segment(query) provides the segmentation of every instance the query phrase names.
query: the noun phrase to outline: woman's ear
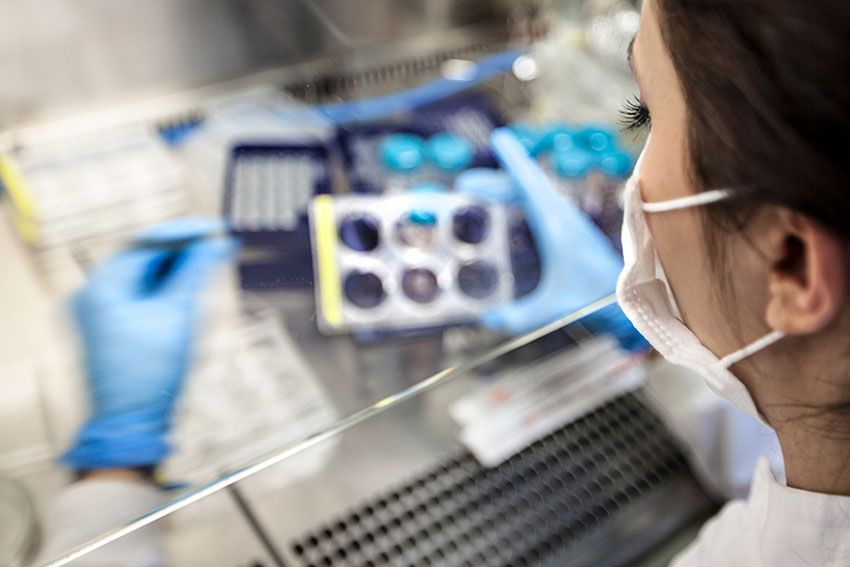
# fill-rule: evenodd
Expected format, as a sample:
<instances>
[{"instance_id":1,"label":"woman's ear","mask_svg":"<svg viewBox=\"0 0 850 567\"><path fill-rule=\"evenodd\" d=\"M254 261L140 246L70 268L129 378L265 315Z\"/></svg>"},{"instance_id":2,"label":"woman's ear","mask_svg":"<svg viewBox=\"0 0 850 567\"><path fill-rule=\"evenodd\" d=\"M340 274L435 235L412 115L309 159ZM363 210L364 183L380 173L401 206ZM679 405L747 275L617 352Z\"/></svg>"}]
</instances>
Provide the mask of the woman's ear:
<instances>
[{"instance_id":1,"label":"woman's ear","mask_svg":"<svg viewBox=\"0 0 850 567\"><path fill-rule=\"evenodd\" d=\"M774 252L773 263L769 276L768 300L766 321L772 329L782 331L790 335L806 335L815 333L827 327L842 311L848 299L847 281L848 265L848 256L845 242L816 222L798 213L782 210L780 223L771 237Z\"/></svg>"}]
</instances>

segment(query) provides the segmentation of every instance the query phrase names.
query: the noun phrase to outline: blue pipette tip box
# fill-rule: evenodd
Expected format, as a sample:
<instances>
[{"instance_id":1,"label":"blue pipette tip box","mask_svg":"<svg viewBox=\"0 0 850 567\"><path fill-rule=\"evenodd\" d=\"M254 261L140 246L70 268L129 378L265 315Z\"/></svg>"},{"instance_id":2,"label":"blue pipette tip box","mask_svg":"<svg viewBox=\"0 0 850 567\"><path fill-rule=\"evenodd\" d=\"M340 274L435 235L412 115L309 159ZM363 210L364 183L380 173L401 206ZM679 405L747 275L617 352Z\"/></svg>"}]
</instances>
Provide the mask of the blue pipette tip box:
<instances>
[{"instance_id":1,"label":"blue pipette tip box","mask_svg":"<svg viewBox=\"0 0 850 567\"><path fill-rule=\"evenodd\" d=\"M325 145L263 144L238 144L232 148L227 168L223 212L233 234L242 244L239 263L240 284L245 289L269 289L311 287L313 283L312 258L307 210L310 202L316 195L331 193L330 148Z\"/></svg>"},{"instance_id":2,"label":"blue pipette tip box","mask_svg":"<svg viewBox=\"0 0 850 567\"><path fill-rule=\"evenodd\" d=\"M378 122L347 124L338 128L337 139L351 190L356 193L381 194L388 185L388 173L380 158L380 143L388 136L395 134L412 134L426 140L435 135L448 133L457 135L470 142L475 150L469 167L497 167L498 163L490 147L490 135L493 130L505 125L505 121L485 97L475 93L466 93L421 107L395 119Z\"/></svg>"}]
</instances>

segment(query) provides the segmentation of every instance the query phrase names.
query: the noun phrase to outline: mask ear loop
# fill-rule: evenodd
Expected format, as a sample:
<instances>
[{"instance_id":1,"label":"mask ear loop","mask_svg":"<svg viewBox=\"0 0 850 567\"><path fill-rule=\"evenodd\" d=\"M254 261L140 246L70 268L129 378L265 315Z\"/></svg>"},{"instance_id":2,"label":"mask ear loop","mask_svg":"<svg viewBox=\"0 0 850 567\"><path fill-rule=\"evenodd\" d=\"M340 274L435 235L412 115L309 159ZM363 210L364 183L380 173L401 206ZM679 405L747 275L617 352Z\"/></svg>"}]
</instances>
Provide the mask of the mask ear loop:
<instances>
[{"instance_id":1,"label":"mask ear loop","mask_svg":"<svg viewBox=\"0 0 850 567\"><path fill-rule=\"evenodd\" d=\"M663 212L710 204L730 198L733 194L732 190L726 189L718 189L704 192L675 199L653 203L648 203L641 201L641 209L646 212L652 213Z\"/></svg>"},{"instance_id":2,"label":"mask ear loop","mask_svg":"<svg viewBox=\"0 0 850 567\"><path fill-rule=\"evenodd\" d=\"M739 350L728 355L720 360L721 367L728 368L744 359L749 357L758 352L770 346L786 336L785 332L776 330L772 332Z\"/></svg>"},{"instance_id":3,"label":"mask ear loop","mask_svg":"<svg viewBox=\"0 0 850 567\"><path fill-rule=\"evenodd\" d=\"M646 203L639 199L640 207L644 212L653 213L663 212L705 205L715 203L732 197L733 191L729 189L718 189L680 198L653 203ZM783 331L773 331L743 348L720 359L719 363L724 368L728 368L777 342L786 336Z\"/></svg>"}]
</instances>

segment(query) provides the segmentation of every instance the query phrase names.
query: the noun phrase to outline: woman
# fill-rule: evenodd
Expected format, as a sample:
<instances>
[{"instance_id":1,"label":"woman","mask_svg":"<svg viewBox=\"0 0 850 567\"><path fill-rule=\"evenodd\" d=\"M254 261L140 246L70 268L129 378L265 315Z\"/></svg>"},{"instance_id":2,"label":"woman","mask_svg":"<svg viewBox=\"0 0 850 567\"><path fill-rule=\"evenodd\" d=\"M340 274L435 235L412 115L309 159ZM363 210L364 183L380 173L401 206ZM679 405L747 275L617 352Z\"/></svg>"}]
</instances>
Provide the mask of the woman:
<instances>
[{"instance_id":1,"label":"woman","mask_svg":"<svg viewBox=\"0 0 850 567\"><path fill-rule=\"evenodd\" d=\"M622 308L648 340L666 357L704 373L710 385L744 411L765 420L778 434L785 458L787 486L777 483L765 464L758 469L749 501L731 502L675 561L675 566L776 565L850 565L850 339L850 298L848 294L850 190L850 94L847 59L850 48L850 8L843 2L823 0L647 0L631 57L640 88L640 99L625 110L632 130L651 126L652 134L626 194L625 267L617 289ZM545 179L506 131L494 134L495 150L519 187L549 268L539 292L532 298L487 315L484 324L511 332L530 328L597 298L619 268L619 261L592 230L591 223L547 188ZM110 412L96 412L67 458L75 470L120 474L112 486L127 493L167 451L163 440L171 407L144 413L143 439L135 422L130 422L134 451L127 457L127 436L114 434L115 405L137 390L123 387L123 373L100 372L123 362L125 337L83 333L90 360L107 360L88 370L92 386ZM78 319L98 321L116 309L115 302L85 301ZM185 359L180 348L162 373L170 379L169 391L178 391ZM108 285L90 282L82 297L114 296L115 281L110 275ZM90 479L77 488L81 494L70 510L101 489ZM154 544L152 537L123 542L144 555ZM629 337L615 312L602 323ZM122 286L148 271L141 262L133 277L118 277ZM193 302L178 302L178 312L194 313ZM482 178L466 178L471 191L480 190ZM145 564L158 565L165 561L154 552ZM180 337L190 336L189 325L179 325ZM84 560L93 566L103 560L95 554ZM155 498L152 486L135 487ZM123 502L146 500L128 493ZM210 267L227 254L215 252ZM162 386L156 380L133 380L140 383Z\"/></svg>"},{"instance_id":2,"label":"woman","mask_svg":"<svg viewBox=\"0 0 850 567\"><path fill-rule=\"evenodd\" d=\"M625 110L632 129L651 127L652 132L626 194L625 267L617 289L621 306L640 332L666 357L702 372L711 387L743 410L765 420L778 434L785 462L788 486L778 483L764 464L757 470L749 501L732 503L704 527L697 540L676 559L674 565L850 565L850 289L850 159L850 66L850 8L845 1L646 0L640 28L629 52L641 96Z\"/></svg>"}]
</instances>

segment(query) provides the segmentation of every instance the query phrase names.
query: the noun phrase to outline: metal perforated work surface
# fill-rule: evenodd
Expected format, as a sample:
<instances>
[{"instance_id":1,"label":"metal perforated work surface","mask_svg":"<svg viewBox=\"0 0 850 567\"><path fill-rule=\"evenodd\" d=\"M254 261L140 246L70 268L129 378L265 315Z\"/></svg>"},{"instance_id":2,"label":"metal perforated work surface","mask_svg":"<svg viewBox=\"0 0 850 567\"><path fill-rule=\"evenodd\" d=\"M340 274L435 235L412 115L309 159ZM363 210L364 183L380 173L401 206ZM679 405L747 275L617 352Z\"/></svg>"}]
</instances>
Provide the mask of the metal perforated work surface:
<instances>
[{"instance_id":1,"label":"metal perforated work surface","mask_svg":"<svg viewBox=\"0 0 850 567\"><path fill-rule=\"evenodd\" d=\"M494 469L485 469L466 452L404 485L381 495L319 526L290 543L291 550L302 567L403 565L490 566L548 565L617 518L673 480L691 474L670 435L654 415L649 412L635 394L628 394L611 402L545 438Z\"/></svg>"}]
</instances>

